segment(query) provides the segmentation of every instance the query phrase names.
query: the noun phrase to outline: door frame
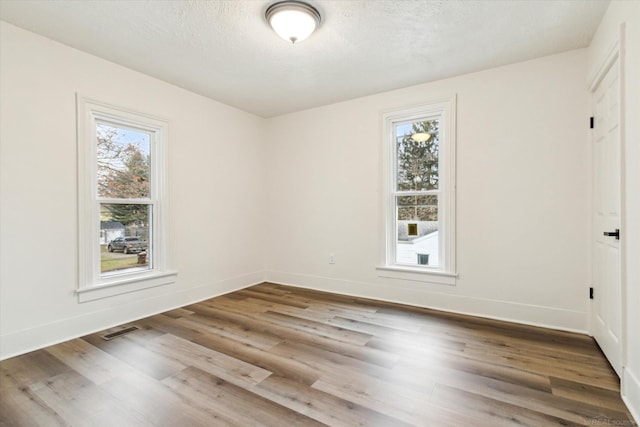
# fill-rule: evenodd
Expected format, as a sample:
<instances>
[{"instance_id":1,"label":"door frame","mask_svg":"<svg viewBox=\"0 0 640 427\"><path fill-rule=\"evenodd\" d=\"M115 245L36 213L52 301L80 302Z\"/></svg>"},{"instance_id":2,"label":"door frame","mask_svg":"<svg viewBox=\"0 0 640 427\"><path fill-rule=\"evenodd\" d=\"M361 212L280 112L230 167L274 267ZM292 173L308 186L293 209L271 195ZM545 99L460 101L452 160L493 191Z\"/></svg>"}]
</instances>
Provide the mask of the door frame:
<instances>
[{"instance_id":1,"label":"door frame","mask_svg":"<svg viewBox=\"0 0 640 427\"><path fill-rule=\"evenodd\" d=\"M627 327L627 308L626 301L627 297L626 258L626 238L625 234L626 228L626 184L625 180L626 172L625 164L626 156L625 149L626 145L625 132L626 127L625 118L625 70L624 66L625 60L625 24L621 23L618 36L609 49L607 55L599 61L597 71L588 82L588 90L591 116L594 117L595 107L592 102L594 93L616 60L618 61L619 99L620 157L619 162L620 178L620 227L621 231L620 246L620 284L621 288L620 315L620 350L621 354L620 379L624 378L624 371L627 361L627 345L626 341ZM590 128L589 137L589 213L590 219L589 236L589 276L590 286L593 286L593 277L594 245L592 237L595 231L595 219L593 215L594 202L593 197L594 180L593 159L593 132ZM594 337L594 318L593 300L589 300L588 313L588 329L590 336Z\"/></svg>"}]
</instances>

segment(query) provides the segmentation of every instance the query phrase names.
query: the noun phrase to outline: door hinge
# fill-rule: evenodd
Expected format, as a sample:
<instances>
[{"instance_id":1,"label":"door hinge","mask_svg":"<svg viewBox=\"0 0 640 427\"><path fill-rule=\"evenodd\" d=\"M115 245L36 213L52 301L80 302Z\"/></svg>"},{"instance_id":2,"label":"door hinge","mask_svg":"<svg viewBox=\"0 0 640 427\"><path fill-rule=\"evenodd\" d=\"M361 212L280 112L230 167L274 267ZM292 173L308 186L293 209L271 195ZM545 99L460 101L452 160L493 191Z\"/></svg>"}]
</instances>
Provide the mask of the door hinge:
<instances>
[{"instance_id":1,"label":"door hinge","mask_svg":"<svg viewBox=\"0 0 640 427\"><path fill-rule=\"evenodd\" d=\"M616 231L610 232L604 232L603 234L604 236L615 237L616 240L620 240L620 230L618 229L614 230Z\"/></svg>"},{"instance_id":2,"label":"door hinge","mask_svg":"<svg viewBox=\"0 0 640 427\"><path fill-rule=\"evenodd\" d=\"M595 288L591 287L589 289L589 297L592 301L594 298L594 289Z\"/></svg>"},{"instance_id":3,"label":"door hinge","mask_svg":"<svg viewBox=\"0 0 640 427\"><path fill-rule=\"evenodd\" d=\"M592 129L594 128L594 118L592 115L589 120L589 124L591 130Z\"/></svg>"}]
</instances>

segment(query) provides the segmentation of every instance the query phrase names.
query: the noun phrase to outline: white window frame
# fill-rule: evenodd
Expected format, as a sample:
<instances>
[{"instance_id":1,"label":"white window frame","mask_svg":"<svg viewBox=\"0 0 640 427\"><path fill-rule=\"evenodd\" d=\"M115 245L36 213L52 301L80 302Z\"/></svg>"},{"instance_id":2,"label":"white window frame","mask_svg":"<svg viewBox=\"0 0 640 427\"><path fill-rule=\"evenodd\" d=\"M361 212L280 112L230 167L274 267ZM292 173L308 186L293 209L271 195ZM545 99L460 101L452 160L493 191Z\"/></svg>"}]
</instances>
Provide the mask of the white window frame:
<instances>
[{"instance_id":1,"label":"white window frame","mask_svg":"<svg viewBox=\"0 0 640 427\"><path fill-rule=\"evenodd\" d=\"M377 268L379 277L452 285L456 285L456 211L456 95L450 97L416 106L384 112L382 116L382 210L381 239L381 263ZM440 119L438 207L439 231L439 266L396 264L397 231L396 218L397 213L396 204L397 154L395 128L395 124L432 119ZM424 194L419 191L414 194Z\"/></svg>"},{"instance_id":2,"label":"white window frame","mask_svg":"<svg viewBox=\"0 0 640 427\"><path fill-rule=\"evenodd\" d=\"M168 120L115 106L77 94L78 199L78 259L79 263L77 293L79 302L85 302L176 282L176 272L167 269L167 218L166 213L167 197L167 145L169 126ZM151 134L151 193L149 199L119 200L123 203L127 202L150 205L151 213L151 233L148 240L152 248L150 252L149 269L139 270L132 269L121 274L101 275L100 256L100 247L97 243L100 235L100 204L111 200L98 197L97 186L97 123L106 123L119 127L136 129Z\"/></svg>"}]
</instances>

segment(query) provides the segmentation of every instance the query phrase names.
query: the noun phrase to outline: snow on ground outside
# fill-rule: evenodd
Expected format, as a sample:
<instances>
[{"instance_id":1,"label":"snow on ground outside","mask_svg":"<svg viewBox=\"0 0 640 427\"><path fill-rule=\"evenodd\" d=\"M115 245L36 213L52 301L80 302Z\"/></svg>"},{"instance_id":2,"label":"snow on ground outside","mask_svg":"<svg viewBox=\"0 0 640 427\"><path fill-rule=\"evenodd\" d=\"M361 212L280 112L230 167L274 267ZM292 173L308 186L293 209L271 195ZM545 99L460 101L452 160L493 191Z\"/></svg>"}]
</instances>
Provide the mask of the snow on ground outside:
<instances>
[{"instance_id":1,"label":"snow on ground outside","mask_svg":"<svg viewBox=\"0 0 640 427\"><path fill-rule=\"evenodd\" d=\"M438 251L439 247L438 240L438 233L437 231L409 242L402 242L397 244L396 259L396 264L403 264L418 265L418 259L417 254L429 254L429 266L437 266L439 261Z\"/></svg>"}]
</instances>

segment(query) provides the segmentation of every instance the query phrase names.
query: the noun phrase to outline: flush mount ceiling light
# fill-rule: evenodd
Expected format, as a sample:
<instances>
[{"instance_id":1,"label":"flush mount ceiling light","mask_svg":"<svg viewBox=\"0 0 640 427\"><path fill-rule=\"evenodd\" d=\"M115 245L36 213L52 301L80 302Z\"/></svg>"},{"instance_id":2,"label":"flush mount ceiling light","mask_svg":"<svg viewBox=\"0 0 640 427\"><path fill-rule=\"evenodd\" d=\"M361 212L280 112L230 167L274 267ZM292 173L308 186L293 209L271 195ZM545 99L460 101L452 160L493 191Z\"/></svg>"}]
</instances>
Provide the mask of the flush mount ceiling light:
<instances>
[{"instance_id":1,"label":"flush mount ceiling light","mask_svg":"<svg viewBox=\"0 0 640 427\"><path fill-rule=\"evenodd\" d=\"M422 132L418 132L420 133L415 133L411 135L411 139L412 139L417 142L423 142L427 141L431 138L431 134L430 133Z\"/></svg>"},{"instance_id":2,"label":"flush mount ceiling light","mask_svg":"<svg viewBox=\"0 0 640 427\"><path fill-rule=\"evenodd\" d=\"M266 19L277 34L282 38L293 43L299 42L305 39L319 26L321 19L319 12L315 8L308 4L300 1L290 0L275 3L268 7L265 14Z\"/></svg>"}]
</instances>

